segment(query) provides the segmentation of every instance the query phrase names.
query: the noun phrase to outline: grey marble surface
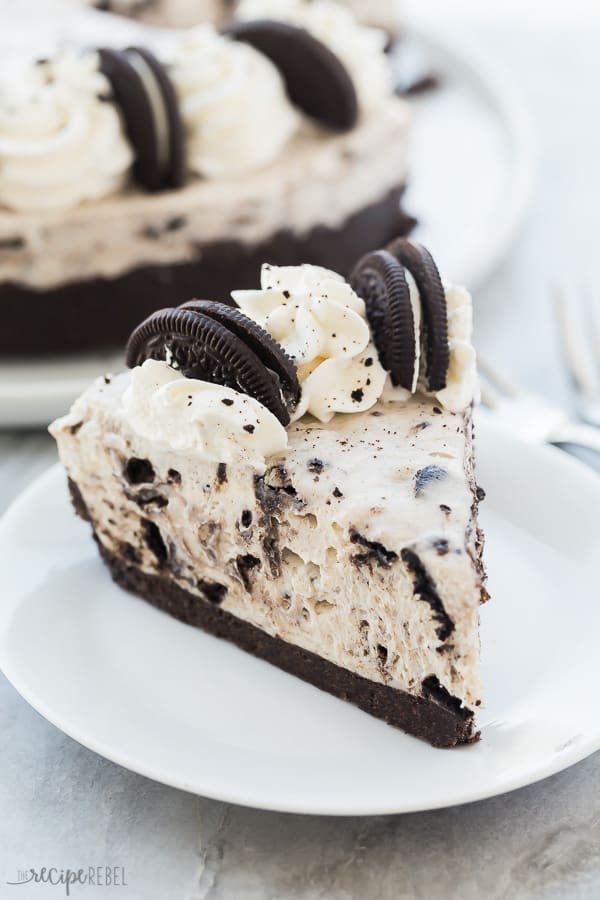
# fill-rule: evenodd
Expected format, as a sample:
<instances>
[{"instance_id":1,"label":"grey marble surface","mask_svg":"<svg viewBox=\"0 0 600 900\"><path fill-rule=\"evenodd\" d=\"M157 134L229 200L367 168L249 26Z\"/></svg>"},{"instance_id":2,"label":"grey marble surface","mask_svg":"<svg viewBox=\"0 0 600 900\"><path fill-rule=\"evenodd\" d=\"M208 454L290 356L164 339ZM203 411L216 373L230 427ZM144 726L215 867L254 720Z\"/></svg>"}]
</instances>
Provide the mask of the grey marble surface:
<instances>
[{"instance_id":1,"label":"grey marble surface","mask_svg":"<svg viewBox=\"0 0 600 900\"><path fill-rule=\"evenodd\" d=\"M74 888L73 897L121 896L137 900L282 900L422 898L426 900L478 900L596 900L600 895L600 753L551 779L505 796L454 809L395 817L355 819L312 818L259 812L202 799L154 783L106 761L67 738L35 713L0 675L0 898L64 897L61 888L8 886L20 867L115 865L126 867L127 888ZM567 383L558 358L550 308L550 291L559 279L592 277L600 224L600 128L597 122L597 86L600 77L599 32L576 23L568 27L538 25L527 30L482 23L461 25L511 68L532 109L540 145L540 177L530 218L509 257L477 299L477 342L490 359L536 390L569 402ZM43 435L0 435L0 509L55 458L50 440Z\"/></svg>"}]
</instances>

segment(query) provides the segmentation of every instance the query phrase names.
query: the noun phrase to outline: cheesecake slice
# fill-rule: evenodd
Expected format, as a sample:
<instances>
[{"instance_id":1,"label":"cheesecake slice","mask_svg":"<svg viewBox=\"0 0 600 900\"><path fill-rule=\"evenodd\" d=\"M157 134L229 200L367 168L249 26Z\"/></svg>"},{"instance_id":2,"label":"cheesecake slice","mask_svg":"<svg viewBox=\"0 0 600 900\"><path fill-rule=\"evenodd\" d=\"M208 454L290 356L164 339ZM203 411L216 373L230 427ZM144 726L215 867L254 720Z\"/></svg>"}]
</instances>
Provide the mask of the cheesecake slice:
<instances>
[{"instance_id":1,"label":"cheesecake slice","mask_svg":"<svg viewBox=\"0 0 600 900\"><path fill-rule=\"evenodd\" d=\"M229 385L212 383L183 371L182 343L173 342L165 359L156 350L166 332L188 334L201 305L186 313L176 310L141 327L147 358L128 372L99 379L51 429L58 443L77 512L90 522L101 553L116 582L184 622L206 630L440 748L476 740L475 712L483 700L479 672L479 608L486 595L477 507L481 495L474 478L471 403L449 410L469 377L464 344L466 292L445 286L450 355L447 384L433 395L420 376L414 391L393 384L373 343L364 301L333 273L306 266L307 271L272 269L262 276L270 287L237 295L238 302L269 326L293 353L301 394L290 406L291 420L284 427L285 413ZM415 368L423 370L428 341L420 339ZM409 274L411 308L415 310L420 291ZM325 298L334 317L336 332L321 308ZM319 350L309 325L322 325ZM288 399L283 376L274 380ZM194 344L194 366L203 355ZM301 360L316 351L318 362ZM318 368L328 362L324 378Z\"/></svg>"}]
</instances>

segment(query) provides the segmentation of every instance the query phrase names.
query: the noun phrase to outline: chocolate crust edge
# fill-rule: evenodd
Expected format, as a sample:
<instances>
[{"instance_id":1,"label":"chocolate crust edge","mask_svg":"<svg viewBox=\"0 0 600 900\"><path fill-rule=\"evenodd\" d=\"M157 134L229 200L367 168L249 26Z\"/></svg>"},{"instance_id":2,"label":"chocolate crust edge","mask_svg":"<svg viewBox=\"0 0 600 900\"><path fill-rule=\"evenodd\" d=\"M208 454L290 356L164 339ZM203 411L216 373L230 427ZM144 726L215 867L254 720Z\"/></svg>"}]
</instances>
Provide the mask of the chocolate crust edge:
<instances>
[{"instance_id":1,"label":"chocolate crust edge","mask_svg":"<svg viewBox=\"0 0 600 900\"><path fill-rule=\"evenodd\" d=\"M402 210L402 197L406 186L402 184L351 216L338 229L319 225L301 236L283 228L259 244L245 244L234 240L203 244L200 240L190 248L190 256L183 262L156 265L144 263L113 278L95 278L70 282L45 290L37 290L20 283L0 280L0 306L3 322L0 332L0 354L14 357L81 352L122 346L135 326L156 309L179 304L195 297L231 303L230 292L234 289L259 283L261 264L266 261L274 265L296 265L310 262L348 275L358 258L368 251L386 244L395 237L408 234L416 221ZM152 241L161 239L160 230L148 238L148 259L152 258Z\"/></svg>"}]
</instances>

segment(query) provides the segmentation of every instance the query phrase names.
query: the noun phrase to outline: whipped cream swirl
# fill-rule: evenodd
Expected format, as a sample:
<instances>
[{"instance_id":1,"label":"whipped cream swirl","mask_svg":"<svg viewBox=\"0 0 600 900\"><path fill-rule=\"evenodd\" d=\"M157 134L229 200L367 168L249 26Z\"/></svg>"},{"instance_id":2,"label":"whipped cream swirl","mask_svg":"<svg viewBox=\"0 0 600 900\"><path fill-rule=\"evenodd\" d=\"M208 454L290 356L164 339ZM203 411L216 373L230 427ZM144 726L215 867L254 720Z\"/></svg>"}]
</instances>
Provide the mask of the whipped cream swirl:
<instances>
[{"instance_id":1,"label":"whipped cream swirl","mask_svg":"<svg viewBox=\"0 0 600 900\"><path fill-rule=\"evenodd\" d=\"M283 81L276 67L264 56L248 45L230 40L219 35L211 26L205 25L191 30L173 52L171 73L180 101L182 115L187 134L189 166L194 172L207 178L215 178L249 171L270 162L278 156L299 125L300 117L288 100Z\"/></svg>"},{"instance_id":2,"label":"whipped cream swirl","mask_svg":"<svg viewBox=\"0 0 600 900\"><path fill-rule=\"evenodd\" d=\"M302 390L301 400L293 415L295 421L307 412L326 424L335 414L366 411L380 399L384 402L405 402L416 392L433 397L450 412L461 412L479 397L475 350L471 344L472 322L472 302L469 293L463 288L444 283L447 307L450 359L445 388L434 395L428 394L425 385L425 368L426 356L419 290L411 274L406 271L415 326L415 366L412 391L393 386L389 375L382 367L371 336L364 303L340 275L318 266L277 267L264 264L261 273L261 289L233 291L232 296L244 313L265 328L295 361Z\"/></svg>"},{"instance_id":3,"label":"whipped cream swirl","mask_svg":"<svg viewBox=\"0 0 600 900\"><path fill-rule=\"evenodd\" d=\"M192 453L202 460L251 466L260 474L265 472L267 458L283 452L287 446L287 432L276 417L258 401L251 397L226 387L187 377L169 366L167 362L150 359L132 370L130 383L123 396L123 410L133 428L142 436L155 441L160 441L177 451Z\"/></svg>"},{"instance_id":4,"label":"whipped cream swirl","mask_svg":"<svg viewBox=\"0 0 600 900\"><path fill-rule=\"evenodd\" d=\"M366 26L358 21L353 11L332 0L241 0L237 12L238 17L245 20L269 18L286 22L305 29L329 48L344 65L354 83L361 110L368 111L374 109L393 94L393 80L390 62L384 50L389 39L383 30Z\"/></svg>"},{"instance_id":5,"label":"whipped cream swirl","mask_svg":"<svg viewBox=\"0 0 600 900\"><path fill-rule=\"evenodd\" d=\"M244 313L264 327L277 340L296 363L302 390L301 400L292 417L297 419L307 412L327 423L335 413L361 412L370 408L381 395L386 377L371 339L364 303L339 274L317 266L280 267L264 265L261 271L261 290L233 291L232 296Z\"/></svg>"},{"instance_id":6,"label":"whipped cream swirl","mask_svg":"<svg viewBox=\"0 0 600 900\"><path fill-rule=\"evenodd\" d=\"M0 82L0 205L18 212L57 212L74 207L84 201L100 199L120 190L126 181L133 158L118 111L107 99L110 95L110 85L98 68L98 56L94 53L65 52L50 61L34 65Z\"/></svg>"},{"instance_id":7,"label":"whipped cream swirl","mask_svg":"<svg viewBox=\"0 0 600 900\"><path fill-rule=\"evenodd\" d=\"M448 326L450 357L445 388L436 393L436 397L445 408L452 412L460 411L479 399L479 384L477 372L476 352L471 342L472 334L472 300L468 291L463 287L444 283L444 287L448 313Z\"/></svg>"}]
</instances>

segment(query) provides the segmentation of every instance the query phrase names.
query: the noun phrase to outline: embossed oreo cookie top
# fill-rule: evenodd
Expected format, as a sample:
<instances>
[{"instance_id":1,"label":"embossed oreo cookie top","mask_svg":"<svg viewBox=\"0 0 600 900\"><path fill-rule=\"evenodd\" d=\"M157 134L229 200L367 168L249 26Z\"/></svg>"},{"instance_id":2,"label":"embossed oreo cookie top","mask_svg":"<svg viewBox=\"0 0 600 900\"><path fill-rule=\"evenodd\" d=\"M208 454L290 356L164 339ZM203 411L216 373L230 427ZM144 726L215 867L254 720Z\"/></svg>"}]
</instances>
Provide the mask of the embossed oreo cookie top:
<instances>
[{"instance_id":1,"label":"embossed oreo cookie top","mask_svg":"<svg viewBox=\"0 0 600 900\"><path fill-rule=\"evenodd\" d=\"M448 332L448 312L444 288L436 265L429 251L421 245L411 240L400 238L388 246L388 251L403 266L409 271L417 285L421 301L426 349L426 370L425 374L427 389L432 392L442 390L446 385L450 354Z\"/></svg>"},{"instance_id":2,"label":"embossed oreo cookie top","mask_svg":"<svg viewBox=\"0 0 600 900\"><path fill-rule=\"evenodd\" d=\"M471 343L472 319L471 298L464 289L443 283L433 259L428 250L410 239L398 238L384 250L369 254L360 260L350 276L350 282L357 293L365 302L367 314L381 363L390 376L390 382L383 394L384 398L401 400L418 390L435 396L444 407L455 412L466 408L478 395L475 351Z\"/></svg>"},{"instance_id":3,"label":"embossed oreo cookie top","mask_svg":"<svg viewBox=\"0 0 600 900\"><path fill-rule=\"evenodd\" d=\"M415 391L418 377L419 361L416 336L419 324L411 300L410 290L404 269L388 251L380 250L363 257L351 276L352 287L365 303L367 316L381 363L385 370L389 372L394 385L399 385L409 391Z\"/></svg>"},{"instance_id":4,"label":"embossed oreo cookie top","mask_svg":"<svg viewBox=\"0 0 600 900\"><path fill-rule=\"evenodd\" d=\"M290 421L289 408L293 409L299 399L300 391L294 365L282 349L265 330L238 311L222 304L205 301L192 301L180 307L159 310L139 325L132 334L126 347L126 362L131 367L139 366L147 359L166 360L176 370L188 378L224 386L252 397L269 410L284 426Z\"/></svg>"}]
</instances>

